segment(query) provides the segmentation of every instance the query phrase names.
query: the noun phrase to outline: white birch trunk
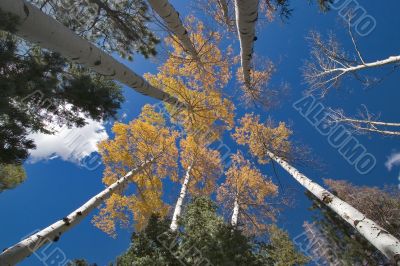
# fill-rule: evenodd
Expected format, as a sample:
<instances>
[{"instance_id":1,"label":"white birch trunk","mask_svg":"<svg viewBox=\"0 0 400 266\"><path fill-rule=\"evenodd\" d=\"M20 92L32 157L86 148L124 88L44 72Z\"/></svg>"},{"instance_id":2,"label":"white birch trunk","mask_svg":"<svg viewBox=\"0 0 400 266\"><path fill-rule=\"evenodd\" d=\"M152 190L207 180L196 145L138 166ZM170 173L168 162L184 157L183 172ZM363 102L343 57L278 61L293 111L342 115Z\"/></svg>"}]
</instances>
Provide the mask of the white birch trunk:
<instances>
[{"instance_id":1,"label":"white birch trunk","mask_svg":"<svg viewBox=\"0 0 400 266\"><path fill-rule=\"evenodd\" d=\"M182 22L177 11L175 9L169 2L168 0L148 0L152 8L163 20L166 24L168 28L176 37L180 42L184 49L196 60L198 60L198 54L192 42L189 37L189 35Z\"/></svg>"},{"instance_id":2,"label":"white birch trunk","mask_svg":"<svg viewBox=\"0 0 400 266\"><path fill-rule=\"evenodd\" d=\"M319 199L353 227L373 245L385 255L390 260L400 266L400 241L356 209L344 201L340 199L319 185L308 178L281 158L269 151L266 151L269 157L271 158L279 164L303 186L310 192Z\"/></svg>"},{"instance_id":3,"label":"white birch trunk","mask_svg":"<svg viewBox=\"0 0 400 266\"><path fill-rule=\"evenodd\" d=\"M235 196L233 211L233 213L231 219L231 224L233 227L237 227L238 221L239 209L239 205L237 196Z\"/></svg>"},{"instance_id":4,"label":"white birch trunk","mask_svg":"<svg viewBox=\"0 0 400 266\"><path fill-rule=\"evenodd\" d=\"M42 47L58 53L67 58L77 63L82 64L96 72L105 76L111 79L119 81L141 93L156 99L179 105L178 100L159 89L152 86L140 76L94 45L80 37L72 31L67 28L29 3L23 0L0 0L0 8L4 11L9 12L20 17L20 24L17 29L17 34L28 41L35 43Z\"/></svg>"},{"instance_id":5,"label":"white birch trunk","mask_svg":"<svg viewBox=\"0 0 400 266\"><path fill-rule=\"evenodd\" d=\"M182 185L180 193L176 204L175 207L171 223L170 228L171 231L176 231L178 227L178 222L177 224L178 218L181 214L183 202L187 192L187 188L190 178L190 173L192 166L191 164L187 169L183 184Z\"/></svg>"},{"instance_id":6,"label":"white birch trunk","mask_svg":"<svg viewBox=\"0 0 400 266\"><path fill-rule=\"evenodd\" d=\"M117 191L126 184L130 180L131 176L141 171L145 167L153 161L150 161L131 171L98 194L93 197L80 207L61 220L58 221L36 233L23 240L9 248L5 249L0 255L0 266L11 266L16 264L24 259L46 244L53 241L58 241L61 235L82 221L90 212L96 208L108 198L113 192Z\"/></svg>"},{"instance_id":7,"label":"white birch trunk","mask_svg":"<svg viewBox=\"0 0 400 266\"><path fill-rule=\"evenodd\" d=\"M250 86L250 69L251 61L253 53L253 49L255 38L255 30L256 22L258 18L258 0L235 0L235 11L236 23L240 44L241 51L240 53L241 59L241 63L243 70L243 78L246 86Z\"/></svg>"}]
</instances>

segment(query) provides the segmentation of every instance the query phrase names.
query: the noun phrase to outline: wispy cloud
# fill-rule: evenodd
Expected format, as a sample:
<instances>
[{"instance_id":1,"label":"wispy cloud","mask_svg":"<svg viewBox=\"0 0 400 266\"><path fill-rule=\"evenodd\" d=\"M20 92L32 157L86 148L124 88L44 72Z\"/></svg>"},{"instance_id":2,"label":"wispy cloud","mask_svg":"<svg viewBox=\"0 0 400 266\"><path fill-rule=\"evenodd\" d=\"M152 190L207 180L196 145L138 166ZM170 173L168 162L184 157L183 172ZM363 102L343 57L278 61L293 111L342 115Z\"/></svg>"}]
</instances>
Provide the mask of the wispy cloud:
<instances>
[{"instance_id":1,"label":"wispy cloud","mask_svg":"<svg viewBox=\"0 0 400 266\"><path fill-rule=\"evenodd\" d=\"M36 149L30 151L30 155L29 162L34 163L43 160L51 160L56 158L60 158L65 161L68 161L79 164L81 160L92 153L97 151L97 143L109 137L104 127L103 123L88 119L87 120L88 124L80 128L72 128L53 126L53 128L57 131L54 135L40 134L37 133L29 135L29 138L33 139L37 147Z\"/></svg>"},{"instance_id":2,"label":"wispy cloud","mask_svg":"<svg viewBox=\"0 0 400 266\"><path fill-rule=\"evenodd\" d=\"M393 167L393 166L400 165L400 152L396 152L398 153L393 153L390 155L385 163L386 168L390 171Z\"/></svg>"}]
</instances>

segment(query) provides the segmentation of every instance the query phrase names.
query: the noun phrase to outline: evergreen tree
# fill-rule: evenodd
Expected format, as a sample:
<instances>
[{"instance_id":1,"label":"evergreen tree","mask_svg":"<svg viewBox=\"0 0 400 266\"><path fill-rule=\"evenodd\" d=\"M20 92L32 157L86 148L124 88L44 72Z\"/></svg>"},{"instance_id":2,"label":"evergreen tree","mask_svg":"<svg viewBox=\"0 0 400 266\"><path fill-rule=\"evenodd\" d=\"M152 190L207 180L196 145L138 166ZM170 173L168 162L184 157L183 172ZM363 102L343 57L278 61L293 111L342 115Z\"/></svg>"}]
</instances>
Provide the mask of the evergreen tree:
<instances>
[{"instance_id":1,"label":"evergreen tree","mask_svg":"<svg viewBox=\"0 0 400 266\"><path fill-rule=\"evenodd\" d=\"M275 226L271 226L269 241L265 242L260 242L251 237L246 236L224 221L223 217L217 214L215 203L206 197L195 197L187 207L186 211L179 221L182 230L173 232L169 230L169 221L160 219L157 215L153 215L144 231L133 234L131 248L117 259L117 266L140 265L261 265L303 265L308 261L304 256L296 251L287 234Z\"/></svg>"},{"instance_id":2,"label":"evergreen tree","mask_svg":"<svg viewBox=\"0 0 400 266\"><path fill-rule=\"evenodd\" d=\"M1 192L5 190L14 188L18 185L22 183L26 178L26 174L24 169L22 165L4 164L0 164L0 192Z\"/></svg>"},{"instance_id":3,"label":"evergreen tree","mask_svg":"<svg viewBox=\"0 0 400 266\"><path fill-rule=\"evenodd\" d=\"M269 236L269 240L267 244L259 243L261 252L259 252L259 257L263 263L260 265L264 265L268 264L276 266L299 265L304 265L309 262L309 258L304 255L296 250L294 245L289 237L288 233L280 229L274 224L269 226L268 231Z\"/></svg>"},{"instance_id":4,"label":"evergreen tree","mask_svg":"<svg viewBox=\"0 0 400 266\"><path fill-rule=\"evenodd\" d=\"M38 132L49 134L53 133L50 127L54 122L60 126L75 126L80 127L85 125L85 117L101 121L115 116L123 99L121 88L115 83L78 65L71 64L59 55L39 48L23 41L12 35L18 22L18 18L0 10L0 97L0 163L18 163L27 158L29 149L35 148L34 142L27 137L29 133Z\"/></svg>"}]
</instances>

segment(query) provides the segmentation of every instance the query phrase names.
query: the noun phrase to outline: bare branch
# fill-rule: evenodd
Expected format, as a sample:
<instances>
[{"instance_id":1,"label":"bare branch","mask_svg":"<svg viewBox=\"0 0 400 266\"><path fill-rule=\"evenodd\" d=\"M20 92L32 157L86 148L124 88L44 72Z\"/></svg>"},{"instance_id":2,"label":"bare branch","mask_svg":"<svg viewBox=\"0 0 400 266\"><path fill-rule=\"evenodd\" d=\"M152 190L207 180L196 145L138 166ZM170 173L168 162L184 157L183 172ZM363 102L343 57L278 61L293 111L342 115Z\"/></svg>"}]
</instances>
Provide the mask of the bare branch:
<instances>
[{"instance_id":1,"label":"bare branch","mask_svg":"<svg viewBox=\"0 0 400 266\"><path fill-rule=\"evenodd\" d=\"M321 35L316 32L311 32L308 38L311 45L311 60L307 61L306 62L303 68L303 76L309 87L308 93L311 93L317 91L323 96L328 93L332 87L338 87L342 79L347 76L352 75L359 80L365 85L370 85L371 81L370 79L361 77L358 73L363 70L380 67L392 64L396 66L400 64L400 55L395 56L391 56L385 59L372 62L365 62L350 28L349 28L348 32L354 47L354 52L349 54L343 50L334 35L330 35L326 41L322 39Z\"/></svg>"},{"instance_id":2,"label":"bare branch","mask_svg":"<svg viewBox=\"0 0 400 266\"><path fill-rule=\"evenodd\" d=\"M337 110L329 109L330 114L328 123L341 123L349 125L353 129L355 133L362 134L371 133L377 133L383 135L396 136L400 136L400 123L385 122L377 121L378 117L370 113L365 105L363 105L364 110L359 112L360 119L356 118L349 117L345 115L343 110L339 109ZM387 130L388 126L390 128L399 128L398 130L394 129L390 130Z\"/></svg>"}]
</instances>

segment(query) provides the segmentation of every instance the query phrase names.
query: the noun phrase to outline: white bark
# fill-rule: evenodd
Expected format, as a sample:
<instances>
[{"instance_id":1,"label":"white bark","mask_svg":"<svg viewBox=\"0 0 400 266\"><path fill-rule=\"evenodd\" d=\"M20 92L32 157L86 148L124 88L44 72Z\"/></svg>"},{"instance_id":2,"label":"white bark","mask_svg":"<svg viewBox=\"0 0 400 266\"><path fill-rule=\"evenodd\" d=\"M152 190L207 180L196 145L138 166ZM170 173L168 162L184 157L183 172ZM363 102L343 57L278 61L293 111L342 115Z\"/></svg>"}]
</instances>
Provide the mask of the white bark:
<instances>
[{"instance_id":1,"label":"white bark","mask_svg":"<svg viewBox=\"0 0 400 266\"><path fill-rule=\"evenodd\" d=\"M0 255L0 266L9 266L14 265L21 261L33 253L41 247L46 244L53 241L57 241L63 233L69 230L74 226L81 222L90 212L96 208L108 198L113 192L117 191L127 183L130 181L131 176L141 171L145 167L153 161L150 161L131 171L117 181L89 200L87 202L64 218L58 221L36 233L23 240L9 248L5 249Z\"/></svg>"},{"instance_id":2,"label":"white bark","mask_svg":"<svg viewBox=\"0 0 400 266\"><path fill-rule=\"evenodd\" d=\"M269 151L266 151L269 157L278 163L303 186L353 227L373 245L385 255L390 260L396 263L396 265L400 265L400 241L356 209L344 201L340 199L319 185L308 178L281 158Z\"/></svg>"},{"instance_id":3,"label":"white bark","mask_svg":"<svg viewBox=\"0 0 400 266\"><path fill-rule=\"evenodd\" d=\"M250 66L253 53L253 49L255 38L255 30L256 22L258 18L258 0L235 0L235 11L236 23L240 44L241 51L240 53L241 59L241 63L243 70L243 77L246 85L250 87Z\"/></svg>"},{"instance_id":4,"label":"white bark","mask_svg":"<svg viewBox=\"0 0 400 266\"><path fill-rule=\"evenodd\" d=\"M174 104L179 104L177 99L159 89L154 87L127 67L86 40L83 39L67 28L29 3L23 0L0 0L0 8L4 11L9 12L20 17L20 24L17 29L17 34L23 38L31 42L36 43L42 47L56 52L69 59L77 63L82 64L96 72L110 78L118 81L130 87L143 94L159 100L165 101Z\"/></svg>"},{"instance_id":5,"label":"white bark","mask_svg":"<svg viewBox=\"0 0 400 266\"><path fill-rule=\"evenodd\" d=\"M380 126L386 126L391 127L389 126L396 127L400 127L400 123L383 122L379 121L363 120L347 118L338 118L334 121L341 122L355 123L364 124L368 124Z\"/></svg>"},{"instance_id":6,"label":"white bark","mask_svg":"<svg viewBox=\"0 0 400 266\"><path fill-rule=\"evenodd\" d=\"M236 196L234 201L234 205L233 212L231 219L231 224L233 227L237 227L238 221L239 209L239 205L237 196Z\"/></svg>"},{"instance_id":7,"label":"white bark","mask_svg":"<svg viewBox=\"0 0 400 266\"><path fill-rule=\"evenodd\" d=\"M152 8L163 20L166 24L168 28L176 37L180 42L183 47L194 59L198 60L198 54L192 42L189 37L189 35L182 22L177 11L175 9L169 2L168 0L148 0Z\"/></svg>"},{"instance_id":8,"label":"white bark","mask_svg":"<svg viewBox=\"0 0 400 266\"><path fill-rule=\"evenodd\" d=\"M178 222L177 224L178 218L181 214L183 202L187 192L187 188L190 178L190 173L192 166L191 164L187 169L183 184L182 185L179 197L178 198L174 211L170 227L170 230L174 232L175 231L176 231L178 227Z\"/></svg>"},{"instance_id":9,"label":"white bark","mask_svg":"<svg viewBox=\"0 0 400 266\"><path fill-rule=\"evenodd\" d=\"M383 60L379 60L374 62L361 64L360 65L352 66L342 66L344 67L330 69L323 72L319 75L325 75L338 72L339 73L341 73L341 75L345 74L359 71L365 69L379 67L384 66L390 64L400 63L400 56L391 56L388 58Z\"/></svg>"},{"instance_id":10,"label":"white bark","mask_svg":"<svg viewBox=\"0 0 400 266\"><path fill-rule=\"evenodd\" d=\"M379 129L369 127L365 127L359 126L355 124L351 124L352 127L358 132L371 132L380 134L384 135L395 136L400 136L400 132L398 131L381 130Z\"/></svg>"}]
</instances>

